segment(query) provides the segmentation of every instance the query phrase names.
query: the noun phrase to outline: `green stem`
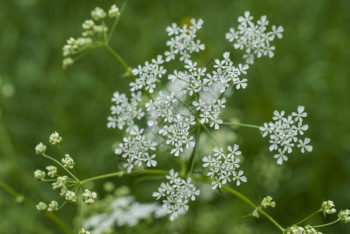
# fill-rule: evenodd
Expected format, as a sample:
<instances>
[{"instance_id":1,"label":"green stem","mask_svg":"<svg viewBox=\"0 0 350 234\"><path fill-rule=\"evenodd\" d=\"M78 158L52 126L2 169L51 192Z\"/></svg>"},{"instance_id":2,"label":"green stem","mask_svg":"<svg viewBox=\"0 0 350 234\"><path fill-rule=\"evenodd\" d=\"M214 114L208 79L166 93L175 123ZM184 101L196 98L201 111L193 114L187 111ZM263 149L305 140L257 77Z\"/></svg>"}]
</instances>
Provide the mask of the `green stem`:
<instances>
[{"instance_id":1,"label":"green stem","mask_svg":"<svg viewBox=\"0 0 350 234\"><path fill-rule=\"evenodd\" d=\"M298 224L302 223L310 218L316 214L320 212L321 212L321 210L317 210L317 211L308 216L302 220L295 224L293 225L300 225Z\"/></svg>"},{"instance_id":2,"label":"green stem","mask_svg":"<svg viewBox=\"0 0 350 234\"><path fill-rule=\"evenodd\" d=\"M116 27L124 11L127 4L127 1L125 1L121 8L120 13L120 14L115 20L113 23L113 24L110 30L109 34L107 38L107 43L109 43Z\"/></svg>"},{"instance_id":3,"label":"green stem","mask_svg":"<svg viewBox=\"0 0 350 234\"><path fill-rule=\"evenodd\" d=\"M255 204L248 198L241 193L236 190L224 185L223 184L222 189L223 189L237 197L255 209L257 208L257 205ZM257 210L263 215L280 230L283 232L285 229L273 218L267 213L264 211L260 209ZM211 184L212 181L208 178L206 178L195 176L191 176L191 178L197 181L204 182L210 184Z\"/></svg>"},{"instance_id":4,"label":"green stem","mask_svg":"<svg viewBox=\"0 0 350 234\"><path fill-rule=\"evenodd\" d=\"M143 174L154 175L167 175L169 172L165 170L153 169L149 169L147 170L131 172L130 174L125 171L121 171L102 175L86 179L81 181L81 185L89 181L93 181L98 180L114 177L121 177L125 175L139 175ZM255 209L257 208L257 205L255 204L248 198L241 193L229 187L224 185L222 188L223 189L237 197ZM286 230L274 219L267 213L264 211L260 209L257 210L263 215L280 230L281 230L282 232ZM208 178L204 178L199 176L193 175L190 176L193 180L206 183L211 184L212 181Z\"/></svg>"},{"instance_id":5,"label":"green stem","mask_svg":"<svg viewBox=\"0 0 350 234\"><path fill-rule=\"evenodd\" d=\"M317 228L329 226L334 224L340 221L339 217L338 219L332 222L320 225L312 226L313 228Z\"/></svg>"},{"instance_id":6,"label":"green stem","mask_svg":"<svg viewBox=\"0 0 350 234\"><path fill-rule=\"evenodd\" d=\"M81 181L80 183L83 184L87 182L92 181L100 180L113 177L121 177L125 175L138 175L142 174L155 175L166 175L170 172L164 170L152 169L146 169L148 170L136 171L129 173L125 172L127 171L122 171L110 173L94 177L89 178Z\"/></svg>"},{"instance_id":7,"label":"green stem","mask_svg":"<svg viewBox=\"0 0 350 234\"><path fill-rule=\"evenodd\" d=\"M43 156L53 161L61 167L73 178L79 183L80 180L72 173L57 160L50 156L45 154L46 153L42 154Z\"/></svg>"},{"instance_id":8,"label":"green stem","mask_svg":"<svg viewBox=\"0 0 350 234\"><path fill-rule=\"evenodd\" d=\"M8 132L3 122L1 116L0 118L0 137L1 147L1 151L5 157L14 164L16 161L16 156L15 149L12 143L12 141Z\"/></svg>"},{"instance_id":9,"label":"green stem","mask_svg":"<svg viewBox=\"0 0 350 234\"><path fill-rule=\"evenodd\" d=\"M220 145L215 138L211 133L207 126L204 124L201 125L207 133L215 142L219 147Z\"/></svg>"},{"instance_id":10,"label":"green stem","mask_svg":"<svg viewBox=\"0 0 350 234\"><path fill-rule=\"evenodd\" d=\"M110 45L106 43L105 45L104 45L107 50L114 56L126 71L128 75L131 74L131 69L120 55L114 50L109 46Z\"/></svg>"},{"instance_id":11,"label":"green stem","mask_svg":"<svg viewBox=\"0 0 350 234\"><path fill-rule=\"evenodd\" d=\"M193 150L189 161L188 162L187 168L186 169L186 173L185 173L186 175L191 174L194 166L196 154L196 151L198 147L197 147L199 142L201 130L202 129L200 125L199 126L197 130L197 134L195 140L196 142Z\"/></svg>"},{"instance_id":12,"label":"green stem","mask_svg":"<svg viewBox=\"0 0 350 234\"><path fill-rule=\"evenodd\" d=\"M1 181L0 182L0 188L2 188L10 194L16 198L22 197L24 203L34 208L35 208L36 204L32 201L26 198L21 194L17 192L17 191L7 184ZM65 233L69 234L73 233L70 229L59 217L54 214L50 212L45 212L44 214L60 228Z\"/></svg>"},{"instance_id":13,"label":"green stem","mask_svg":"<svg viewBox=\"0 0 350 234\"><path fill-rule=\"evenodd\" d=\"M225 122L222 124L234 126L245 127L255 128L259 129L261 127L259 126L250 124L246 124L233 122Z\"/></svg>"}]
</instances>

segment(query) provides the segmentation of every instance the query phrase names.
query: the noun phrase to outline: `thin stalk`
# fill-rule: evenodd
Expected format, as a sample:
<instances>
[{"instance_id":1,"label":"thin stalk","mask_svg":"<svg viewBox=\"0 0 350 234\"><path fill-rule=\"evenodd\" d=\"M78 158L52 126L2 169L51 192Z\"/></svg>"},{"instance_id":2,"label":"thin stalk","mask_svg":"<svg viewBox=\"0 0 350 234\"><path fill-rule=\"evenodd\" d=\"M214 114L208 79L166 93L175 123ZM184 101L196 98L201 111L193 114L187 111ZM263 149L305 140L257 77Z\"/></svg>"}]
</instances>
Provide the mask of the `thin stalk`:
<instances>
[{"instance_id":1,"label":"thin stalk","mask_svg":"<svg viewBox=\"0 0 350 234\"><path fill-rule=\"evenodd\" d=\"M86 179L81 181L81 185L89 181L93 181L114 177L120 177L124 175L138 175L142 174L155 175L167 175L168 171L164 170L154 169L148 169L150 170L137 171L130 173L130 174L125 171L121 171L102 175ZM237 197L255 209L257 208L257 205L255 204L248 198L241 193L229 187L224 185L222 188L223 189ZM263 215L280 230L284 233L285 230L278 222L267 213L265 211L258 209L259 212ZM194 180L206 183L211 184L212 181L208 178L204 178L199 176L193 175L189 176Z\"/></svg>"},{"instance_id":2,"label":"thin stalk","mask_svg":"<svg viewBox=\"0 0 350 234\"><path fill-rule=\"evenodd\" d=\"M215 142L219 147L220 145L215 138L210 132L210 131L205 124L200 125L202 126L207 133Z\"/></svg>"},{"instance_id":3,"label":"thin stalk","mask_svg":"<svg viewBox=\"0 0 350 234\"><path fill-rule=\"evenodd\" d=\"M241 193L236 190L224 185L221 188L232 194L246 203L255 209L257 208L257 205L252 202L251 200ZM280 230L283 232L285 229L273 218L267 213L264 211L260 209L257 210L263 215ZM196 176L191 176L192 179L210 184L212 182L210 179Z\"/></svg>"},{"instance_id":4,"label":"thin stalk","mask_svg":"<svg viewBox=\"0 0 350 234\"><path fill-rule=\"evenodd\" d=\"M259 129L260 127L260 126L249 124L238 123L232 122L225 122L222 124L234 126L245 127L255 128Z\"/></svg>"},{"instance_id":5,"label":"thin stalk","mask_svg":"<svg viewBox=\"0 0 350 234\"><path fill-rule=\"evenodd\" d=\"M305 218L294 225L297 225L301 223L302 223L310 218L316 214L322 211L320 210L322 209L318 210Z\"/></svg>"},{"instance_id":6,"label":"thin stalk","mask_svg":"<svg viewBox=\"0 0 350 234\"><path fill-rule=\"evenodd\" d=\"M312 226L313 228L317 228L329 226L334 224L340 221L339 217L338 219L332 222L320 225Z\"/></svg>"},{"instance_id":7,"label":"thin stalk","mask_svg":"<svg viewBox=\"0 0 350 234\"><path fill-rule=\"evenodd\" d=\"M108 42L106 43L109 43L116 27L124 11L128 1L125 1L121 8L120 13L120 15L114 20L116 21L114 21L108 36L106 41Z\"/></svg>"},{"instance_id":8,"label":"thin stalk","mask_svg":"<svg viewBox=\"0 0 350 234\"><path fill-rule=\"evenodd\" d=\"M36 204L32 201L26 198L21 194L19 193L9 185L5 183L2 181L0 181L0 188L2 188L10 194L16 198L22 197L24 203L34 208L35 209ZM64 233L71 234L73 233L69 227L57 216L54 214L50 212L45 212L44 214L61 229Z\"/></svg>"},{"instance_id":9,"label":"thin stalk","mask_svg":"<svg viewBox=\"0 0 350 234\"><path fill-rule=\"evenodd\" d=\"M100 180L113 177L121 177L125 175L138 175L142 174L157 175L166 175L170 172L164 170L152 169L147 169L149 170L136 171L129 173L125 172L127 171L122 171L110 173L94 177L89 178L81 181L80 183L83 184L87 182L92 181Z\"/></svg>"},{"instance_id":10,"label":"thin stalk","mask_svg":"<svg viewBox=\"0 0 350 234\"><path fill-rule=\"evenodd\" d=\"M131 70L130 68L121 56L106 43L105 45L104 45L107 50L114 56L126 71L129 74L131 74ZM133 78L135 78L134 76Z\"/></svg>"},{"instance_id":11,"label":"thin stalk","mask_svg":"<svg viewBox=\"0 0 350 234\"><path fill-rule=\"evenodd\" d=\"M45 154L46 153L42 154L43 156L53 161L61 167L73 178L78 182L79 182L79 179L65 167L57 160L50 156Z\"/></svg>"},{"instance_id":12,"label":"thin stalk","mask_svg":"<svg viewBox=\"0 0 350 234\"><path fill-rule=\"evenodd\" d=\"M189 161L188 160L188 164L186 170L186 175L191 174L194 166L196 156L198 145L199 140L200 136L201 130L202 129L200 125L197 130L197 134L195 139L196 141L196 143L193 150Z\"/></svg>"}]
</instances>

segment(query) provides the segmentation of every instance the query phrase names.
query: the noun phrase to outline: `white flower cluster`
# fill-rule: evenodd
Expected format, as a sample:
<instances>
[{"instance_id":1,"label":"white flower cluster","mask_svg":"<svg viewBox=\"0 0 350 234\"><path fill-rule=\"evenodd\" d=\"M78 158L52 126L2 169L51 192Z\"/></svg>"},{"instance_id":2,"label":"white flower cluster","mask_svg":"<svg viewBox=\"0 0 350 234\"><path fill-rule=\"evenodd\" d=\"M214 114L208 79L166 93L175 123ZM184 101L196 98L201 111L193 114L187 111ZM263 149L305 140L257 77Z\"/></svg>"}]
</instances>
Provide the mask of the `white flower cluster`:
<instances>
[{"instance_id":1,"label":"white flower cluster","mask_svg":"<svg viewBox=\"0 0 350 234\"><path fill-rule=\"evenodd\" d=\"M108 14L101 8L97 7L91 11L91 15L92 19L89 19L83 22L82 26L83 30L82 37L76 38L76 39L72 37L68 39L66 44L63 48L63 53L64 59L62 64L64 69L68 68L70 66L74 63L74 59L71 56L81 53L89 49L98 44L103 44L107 37L108 28L106 25L105 19L109 16L110 19L117 19L120 14L119 9L114 3L109 10Z\"/></svg>"},{"instance_id":2,"label":"white flower cluster","mask_svg":"<svg viewBox=\"0 0 350 234\"><path fill-rule=\"evenodd\" d=\"M222 185L232 181L236 181L236 185L239 186L243 182L247 182L247 178L243 174L243 170L236 171L236 169L240 167L239 163L240 159L237 157L241 155L241 151L239 151L239 146L235 144L233 147L229 146L227 148L229 152L228 154L224 154L223 148L214 147L214 152L213 156L209 155L203 158L203 167L209 167L209 171L207 174L212 180L212 189L221 188Z\"/></svg>"},{"instance_id":3,"label":"white flower cluster","mask_svg":"<svg viewBox=\"0 0 350 234\"><path fill-rule=\"evenodd\" d=\"M111 116L108 117L108 121L107 126L109 128L114 128L118 127L119 129L123 129L126 124L127 128L127 132L130 132L135 125L134 120L136 119L140 119L144 116L144 112L138 106L141 99L141 92L131 93L132 97L131 96L130 103L125 94L121 94L115 91L111 100L115 104L111 106Z\"/></svg>"},{"instance_id":4,"label":"white flower cluster","mask_svg":"<svg viewBox=\"0 0 350 234\"><path fill-rule=\"evenodd\" d=\"M175 56L179 54L180 56L180 61L185 61L191 58L191 54L194 52L198 52L205 49L204 44L201 44L200 40L195 40L196 34L198 30L202 27L203 23L203 19L196 20L191 18L191 25L189 26L185 24L181 28L175 23L165 29L171 37L166 43L168 47L169 45L169 50L164 53L167 62L175 59Z\"/></svg>"},{"instance_id":5,"label":"white flower cluster","mask_svg":"<svg viewBox=\"0 0 350 234\"><path fill-rule=\"evenodd\" d=\"M303 110L306 109L302 106L298 106L297 111L288 116L284 116L286 111L277 112L279 111L274 111L274 115L273 118L274 122L265 123L260 128L263 137L269 135L270 141L269 139L270 144L269 151L277 151L279 152L273 156L277 159L277 163L281 165L283 162L288 160L287 154L291 154L293 149L296 145L300 149L303 154L306 151L311 152L313 148L311 145L307 145L311 142L309 138L299 139L300 136L304 135L304 132L308 129L308 125L303 124L303 120L308 114Z\"/></svg>"},{"instance_id":6,"label":"white flower cluster","mask_svg":"<svg viewBox=\"0 0 350 234\"><path fill-rule=\"evenodd\" d=\"M170 181L166 183L161 183L160 187L158 188L158 192L154 192L153 195L157 200L161 198L165 198L163 201L163 207L167 209L168 214L170 214L170 220L173 221L178 215L183 214L187 212L189 208L188 204L191 199L193 202L200 193L200 192L191 182L191 178L183 179L178 177L178 173L171 169L166 177Z\"/></svg>"},{"instance_id":7,"label":"white flower cluster","mask_svg":"<svg viewBox=\"0 0 350 234\"><path fill-rule=\"evenodd\" d=\"M174 105L176 104L176 99L174 93L168 94L161 91L160 91L157 97L153 100L152 99L148 101L145 105L146 110L148 114L148 124L151 128L152 127L159 124L158 123L159 121L163 121L166 123L171 123L173 120L173 116L176 116L176 113L174 109Z\"/></svg>"},{"instance_id":8,"label":"white flower cluster","mask_svg":"<svg viewBox=\"0 0 350 234\"><path fill-rule=\"evenodd\" d=\"M166 215L166 210L157 203L140 203L136 202L133 196L127 196L125 197L119 197L114 200L110 205L111 213L107 213L99 214L92 216L85 220L83 224L84 228L88 229L94 234L104 233L104 231L109 230L115 226L119 227L124 226L128 226L132 227L135 226L142 220L148 219L152 217L156 218L160 218Z\"/></svg>"},{"instance_id":9,"label":"white flower cluster","mask_svg":"<svg viewBox=\"0 0 350 234\"><path fill-rule=\"evenodd\" d=\"M139 65L138 68L136 68L132 69L132 74L138 78L135 81L130 83L131 88L131 92L138 90L144 89L150 93L153 93L156 86L157 79L160 79L166 72L166 68L165 70L163 66L160 65L164 63L163 57L160 55L158 55L157 58L151 60L150 64L147 60L144 65L144 66Z\"/></svg>"},{"instance_id":10,"label":"white flower cluster","mask_svg":"<svg viewBox=\"0 0 350 234\"><path fill-rule=\"evenodd\" d=\"M157 156L154 154L150 154L149 151L155 151L156 149L157 143L150 140L147 140L145 135L142 135L144 129L137 131L131 131L132 137L123 137L123 143L120 143L118 148L114 151L117 155L121 155L127 161L123 165L130 174L134 167L140 167L144 166L149 167L156 167L157 161L153 159Z\"/></svg>"},{"instance_id":11,"label":"white flower cluster","mask_svg":"<svg viewBox=\"0 0 350 234\"><path fill-rule=\"evenodd\" d=\"M239 24L238 29L230 28L229 32L225 34L227 40L234 43L233 45L235 49L245 50L244 58L248 64L253 64L255 56L259 57L264 56L269 56L270 58L274 56L275 45L274 47L271 43L275 38L282 38L283 27L279 26L277 27L273 25L271 31L267 32L267 27L269 23L265 15L261 16L256 24L252 22L253 18L250 14L250 11L244 12L244 16L240 16L238 19Z\"/></svg>"},{"instance_id":12,"label":"white flower cluster","mask_svg":"<svg viewBox=\"0 0 350 234\"><path fill-rule=\"evenodd\" d=\"M165 137L166 137L166 144L170 144L175 148L172 148L170 153L174 155L175 156L179 156L180 153L183 152L184 148L194 147L195 143L193 136L189 136L189 132L191 125L195 125L195 117L191 115L189 118L183 116L179 114L177 114L175 118L172 118L172 121L168 124L170 125L164 125L163 127L159 132L159 134Z\"/></svg>"}]
</instances>

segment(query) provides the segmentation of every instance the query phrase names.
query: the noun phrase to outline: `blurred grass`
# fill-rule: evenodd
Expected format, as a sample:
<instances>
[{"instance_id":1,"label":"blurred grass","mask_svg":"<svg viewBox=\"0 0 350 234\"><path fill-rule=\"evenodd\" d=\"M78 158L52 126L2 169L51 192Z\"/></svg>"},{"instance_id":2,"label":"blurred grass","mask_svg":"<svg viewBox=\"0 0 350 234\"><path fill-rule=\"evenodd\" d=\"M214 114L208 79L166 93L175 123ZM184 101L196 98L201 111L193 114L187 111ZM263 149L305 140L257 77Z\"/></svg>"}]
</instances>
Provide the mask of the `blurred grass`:
<instances>
[{"instance_id":1,"label":"blurred grass","mask_svg":"<svg viewBox=\"0 0 350 234\"><path fill-rule=\"evenodd\" d=\"M345 0L331 1L324 0L296 1L249 0L245 1L210 0L178 1L145 0L129 2L111 43L131 66L136 66L164 51L166 38L165 27L173 22L180 22L189 17L202 18L205 22L200 38L207 45L202 61L218 57L226 50L234 52L224 36L229 27L236 26L236 18L248 9L254 17L266 14L271 24L283 25L285 31L283 39L275 43L277 49L274 59L259 59L248 72L249 86L244 92L237 92L229 102L233 109L232 114L237 115L245 123L259 124L270 119L274 109L283 110L290 114L299 105L304 105L309 114L307 120L314 150L311 154L299 155L295 153L281 170L283 176L273 193L253 178L265 176L252 167L258 155L273 157L266 149L268 142L260 138L258 131L250 129L237 129L237 135L246 159L242 166L246 171L249 183L239 188L256 201L267 193L276 198L278 206L270 212L284 225L289 225L317 209L323 200L333 200L338 208L350 208L349 196L350 192L350 99L349 70L350 52L348 45L350 38L350 2ZM48 186L37 182L32 177L34 169L46 166L48 162L34 155L34 146L41 141L46 142L50 132L59 131L64 139L63 148L78 160L77 169L82 178L116 170L116 161L111 144L121 138L121 132L106 129L106 118L109 114L110 98L115 90L126 91L129 81L121 76L124 72L121 66L103 49L92 52L66 72L61 69L61 49L68 37L81 35L80 25L96 5L107 8L115 1L78 1L2 0L0 4L0 77L2 81L11 83L15 88L14 96L6 98L0 94L1 124L3 128L0 132L0 178L26 197L36 202L42 199L49 200L55 196ZM251 211L243 204L228 196L219 197L207 204L194 204L190 214L180 219L173 229L181 233L231 233L239 224L256 227L252 233L278 233L265 219L253 220L239 218ZM47 218L22 203L18 203L6 192L0 189L0 233L62 233ZM151 200L152 188L137 182L132 188L140 200ZM321 230L327 233L350 233L349 225L338 224ZM70 225L75 212L74 206L69 206L57 214ZM130 179L116 180L116 184L131 183ZM25 225L18 225L18 217L25 221ZM54 148L49 148L49 152L58 155ZM314 222L323 222L322 216Z\"/></svg>"}]
</instances>

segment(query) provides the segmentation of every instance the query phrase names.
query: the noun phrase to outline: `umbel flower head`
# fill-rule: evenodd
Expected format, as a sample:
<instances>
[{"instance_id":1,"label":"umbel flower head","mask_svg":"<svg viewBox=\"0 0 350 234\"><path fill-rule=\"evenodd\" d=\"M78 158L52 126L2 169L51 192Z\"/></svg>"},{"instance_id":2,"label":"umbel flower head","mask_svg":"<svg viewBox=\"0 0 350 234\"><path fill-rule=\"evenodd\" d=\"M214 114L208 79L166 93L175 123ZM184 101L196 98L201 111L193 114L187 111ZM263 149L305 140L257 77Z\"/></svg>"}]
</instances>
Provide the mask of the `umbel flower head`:
<instances>
[{"instance_id":1,"label":"umbel flower head","mask_svg":"<svg viewBox=\"0 0 350 234\"><path fill-rule=\"evenodd\" d=\"M240 16L238 19L239 24L238 29L230 28L229 32L225 34L227 40L234 43L233 45L235 49L245 50L244 58L248 64L253 64L255 56L259 58L263 56L267 56L271 58L275 55L274 54L275 46L271 45L271 42L276 38L282 38L283 27L273 25L271 31L266 31L269 23L266 16L264 15L260 17L256 24L252 21L254 16L251 16L249 11L244 12L244 16Z\"/></svg>"},{"instance_id":2,"label":"umbel flower head","mask_svg":"<svg viewBox=\"0 0 350 234\"><path fill-rule=\"evenodd\" d=\"M297 111L292 113L291 115L285 116L285 111L279 111L275 110L273 118L274 122L264 123L265 124L259 128L263 137L269 136L270 147L269 148L270 151L278 151L274 156L277 160L277 164L283 164L283 162L288 160L288 157L286 155L291 153L295 147L299 148L302 153L306 152L311 152L313 148L310 144L310 139L308 138L301 139L300 137L304 135L304 132L308 129L308 125L303 123L303 119L307 116L307 113L303 110L306 109L302 106L298 106Z\"/></svg>"},{"instance_id":3,"label":"umbel flower head","mask_svg":"<svg viewBox=\"0 0 350 234\"><path fill-rule=\"evenodd\" d=\"M189 208L188 204L191 199L193 202L200 193L200 192L191 182L191 178L183 179L178 177L178 173L171 169L166 177L169 182L165 183L161 183L160 188L159 186L158 192L154 192L153 195L157 200L164 197L163 203L163 207L167 209L168 214L170 214L170 220L173 221L178 215L183 214L187 212Z\"/></svg>"},{"instance_id":4,"label":"umbel flower head","mask_svg":"<svg viewBox=\"0 0 350 234\"><path fill-rule=\"evenodd\" d=\"M238 187L242 182L247 182L247 178L243 174L242 170L237 171L236 169L240 167L239 163L241 159L237 158L241 155L241 152L238 145L234 145L233 147L229 146L228 145L227 149L230 153L226 154L223 152L223 148L214 147L214 152L213 156L210 155L203 158L203 167L209 167L209 171L207 174L212 180L212 189L221 188L222 185L228 182L235 181Z\"/></svg>"}]
</instances>

